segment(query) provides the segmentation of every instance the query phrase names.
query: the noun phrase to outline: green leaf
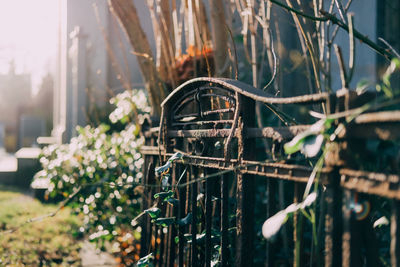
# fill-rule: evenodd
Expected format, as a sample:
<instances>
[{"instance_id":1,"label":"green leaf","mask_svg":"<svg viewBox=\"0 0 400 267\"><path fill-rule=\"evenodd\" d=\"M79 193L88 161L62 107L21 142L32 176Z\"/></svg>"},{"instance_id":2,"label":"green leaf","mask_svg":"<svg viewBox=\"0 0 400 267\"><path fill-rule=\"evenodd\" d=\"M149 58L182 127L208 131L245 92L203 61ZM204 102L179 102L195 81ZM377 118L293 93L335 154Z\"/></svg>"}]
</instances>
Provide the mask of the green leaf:
<instances>
[{"instance_id":1,"label":"green leaf","mask_svg":"<svg viewBox=\"0 0 400 267\"><path fill-rule=\"evenodd\" d=\"M155 207L145 210L146 213L150 215L149 216L153 219L154 219L158 218L161 213L161 210L158 208Z\"/></svg>"},{"instance_id":2,"label":"green leaf","mask_svg":"<svg viewBox=\"0 0 400 267\"><path fill-rule=\"evenodd\" d=\"M175 217L171 217L167 218L159 218L155 220L155 224L160 225L163 227L168 227L169 225L173 225L175 223L176 219Z\"/></svg>"},{"instance_id":3,"label":"green leaf","mask_svg":"<svg viewBox=\"0 0 400 267\"><path fill-rule=\"evenodd\" d=\"M275 236L279 231L282 225L286 222L287 218L287 213L283 211L282 210L265 221L262 227L262 232L263 236L267 239L269 239Z\"/></svg>"},{"instance_id":4,"label":"green leaf","mask_svg":"<svg viewBox=\"0 0 400 267\"><path fill-rule=\"evenodd\" d=\"M382 89L384 93L388 98L392 98L394 94L393 93L392 89L391 88L389 84L389 86L383 85L382 84Z\"/></svg>"},{"instance_id":5,"label":"green leaf","mask_svg":"<svg viewBox=\"0 0 400 267\"><path fill-rule=\"evenodd\" d=\"M152 254L153 253L151 253L146 256L141 258L137 263L137 267L152 267L154 266L152 262L152 261L154 258Z\"/></svg>"},{"instance_id":6,"label":"green leaf","mask_svg":"<svg viewBox=\"0 0 400 267\"><path fill-rule=\"evenodd\" d=\"M157 176L164 175L166 175L169 171L171 165L171 161L167 161L165 164L159 167L155 168L155 172Z\"/></svg>"},{"instance_id":7,"label":"green leaf","mask_svg":"<svg viewBox=\"0 0 400 267\"><path fill-rule=\"evenodd\" d=\"M179 160L183 159L183 154L179 152L176 152L176 153L172 155L168 161L171 162L176 161L174 160Z\"/></svg>"},{"instance_id":8,"label":"green leaf","mask_svg":"<svg viewBox=\"0 0 400 267\"><path fill-rule=\"evenodd\" d=\"M215 149L219 150L220 149L222 148L222 143L219 141L217 141L214 145Z\"/></svg>"},{"instance_id":9,"label":"green leaf","mask_svg":"<svg viewBox=\"0 0 400 267\"><path fill-rule=\"evenodd\" d=\"M184 226L190 224L192 221L192 213L187 213L189 214L185 217L177 221L177 224L180 226Z\"/></svg>"},{"instance_id":10,"label":"green leaf","mask_svg":"<svg viewBox=\"0 0 400 267\"><path fill-rule=\"evenodd\" d=\"M361 79L357 84L356 87L356 91L358 95L362 94L371 84L371 82L367 79L363 78L365 79Z\"/></svg>"},{"instance_id":11,"label":"green leaf","mask_svg":"<svg viewBox=\"0 0 400 267\"><path fill-rule=\"evenodd\" d=\"M390 81L392 74L397 70L399 70L400 64L400 63L399 59L395 58L391 61L391 62L390 66L387 69L382 78L383 84L381 88L387 97L392 98L393 96L393 92ZM379 91L378 89L378 85L377 88L378 92Z\"/></svg>"},{"instance_id":12,"label":"green leaf","mask_svg":"<svg viewBox=\"0 0 400 267\"><path fill-rule=\"evenodd\" d=\"M285 224L289 216L299 210L303 210L308 207L313 203L314 203L318 195L314 192L309 195L306 198L303 202L299 203L293 203L290 205L285 209L280 211L265 221L262 227L262 232L263 236L267 239L270 239L276 236L283 224Z\"/></svg>"},{"instance_id":13,"label":"green leaf","mask_svg":"<svg viewBox=\"0 0 400 267\"><path fill-rule=\"evenodd\" d=\"M318 147L318 144L322 145L321 141L323 141L323 137L317 137L322 133L330 129L334 120L330 118L326 118L318 121L312 125L311 125L309 129L297 135L289 142L284 145L284 149L286 154L292 154L301 151L306 155L313 155Z\"/></svg>"},{"instance_id":14,"label":"green leaf","mask_svg":"<svg viewBox=\"0 0 400 267\"><path fill-rule=\"evenodd\" d=\"M284 149L285 153L289 155L297 152L300 151L304 141L307 136L309 136L309 134L307 134L301 133L293 138L290 142L284 144Z\"/></svg>"},{"instance_id":15,"label":"green leaf","mask_svg":"<svg viewBox=\"0 0 400 267\"><path fill-rule=\"evenodd\" d=\"M165 200L174 196L174 192L172 190L168 190L170 191L164 192L156 193L154 196L155 199L159 198L161 201L165 201Z\"/></svg>"},{"instance_id":16,"label":"green leaf","mask_svg":"<svg viewBox=\"0 0 400 267\"><path fill-rule=\"evenodd\" d=\"M99 129L101 133L104 133L110 130L111 127L109 127L111 126L103 123L97 128Z\"/></svg>"},{"instance_id":17,"label":"green leaf","mask_svg":"<svg viewBox=\"0 0 400 267\"><path fill-rule=\"evenodd\" d=\"M309 194L306 198L301 204L301 208L303 209L310 206L316 201L317 197L317 193L316 192L312 192L314 193Z\"/></svg>"},{"instance_id":18,"label":"green leaf","mask_svg":"<svg viewBox=\"0 0 400 267\"><path fill-rule=\"evenodd\" d=\"M305 139L302 145L301 152L307 157L314 157L320 152L322 144L323 144L324 138L322 134L318 134L320 135L313 135L306 138Z\"/></svg>"},{"instance_id":19,"label":"green leaf","mask_svg":"<svg viewBox=\"0 0 400 267\"><path fill-rule=\"evenodd\" d=\"M211 230L211 239L215 244L215 242L219 242L221 234L218 230L212 229ZM202 244L205 240L205 235L206 237L205 229L201 234L197 234L196 237L196 241L198 244ZM187 243L192 243L192 235L190 234L186 234L184 235L187 241Z\"/></svg>"},{"instance_id":20,"label":"green leaf","mask_svg":"<svg viewBox=\"0 0 400 267\"><path fill-rule=\"evenodd\" d=\"M376 220L373 225L373 228L381 227L385 225L389 225L389 220L384 216L382 216L382 217Z\"/></svg>"},{"instance_id":21,"label":"green leaf","mask_svg":"<svg viewBox=\"0 0 400 267\"><path fill-rule=\"evenodd\" d=\"M204 197L204 195L205 194L201 193L197 195L197 202L201 201Z\"/></svg>"},{"instance_id":22,"label":"green leaf","mask_svg":"<svg viewBox=\"0 0 400 267\"><path fill-rule=\"evenodd\" d=\"M166 201L170 204L174 206L180 205L179 204L179 200L175 198L170 197L170 198L165 199L164 201Z\"/></svg>"},{"instance_id":23,"label":"green leaf","mask_svg":"<svg viewBox=\"0 0 400 267\"><path fill-rule=\"evenodd\" d=\"M169 185L170 187L169 181L170 179L170 175L168 174L164 176L163 177L161 181L163 191L164 190L168 189Z\"/></svg>"}]
</instances>

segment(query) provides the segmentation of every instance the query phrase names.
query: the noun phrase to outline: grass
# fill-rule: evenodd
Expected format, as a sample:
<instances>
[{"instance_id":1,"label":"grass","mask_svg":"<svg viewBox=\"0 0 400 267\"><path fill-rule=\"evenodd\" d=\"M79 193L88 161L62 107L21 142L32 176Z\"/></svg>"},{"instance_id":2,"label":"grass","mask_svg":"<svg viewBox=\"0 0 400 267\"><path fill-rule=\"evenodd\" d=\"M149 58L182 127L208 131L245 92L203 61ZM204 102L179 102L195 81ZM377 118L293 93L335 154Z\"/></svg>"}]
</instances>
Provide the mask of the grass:
<instances>
[{"instance_id":1,"label":"grass","mask_svg":"<svg viewBox=\"0 0 400 267\"><path fill-rule=\"evenodd\" d=\"M46 218L41 221L25 224L24 223L29 219L44 215L54 211L57 205L51 204L45 204L24 194L19 190L12 188L0 186L0 266L80 266L79 250L82 243L74 237L78 232L80 224L80 218L70 215L70 209L66 208L62 210L54 217ZM13 228L23 225L15 232L6 234L1 232Z\"/></svg>"}]
</instances>

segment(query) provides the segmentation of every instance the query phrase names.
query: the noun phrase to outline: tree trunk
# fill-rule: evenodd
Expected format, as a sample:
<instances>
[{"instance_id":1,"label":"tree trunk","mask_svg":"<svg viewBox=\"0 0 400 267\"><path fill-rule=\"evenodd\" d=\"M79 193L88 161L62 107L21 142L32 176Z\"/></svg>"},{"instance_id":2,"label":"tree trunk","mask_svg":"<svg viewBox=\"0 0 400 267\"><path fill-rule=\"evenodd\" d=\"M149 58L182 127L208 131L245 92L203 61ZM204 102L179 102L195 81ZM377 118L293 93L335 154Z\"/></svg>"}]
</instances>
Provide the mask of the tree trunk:
<instances>
[{"instance_id":1,"label":"tree trunk","mask_svg":"<svg viewBox=\"0 0 400 267\"><path fill-rule=\"evenodd\" d=\"M228 40L224 8L223 0L209 0L211 15L211 19L212 33L214 58L216 67L215 72L217 76L222 77L227 77L228 73L229 73L228 69L226 65L228 58Z\"/></svg>"},{"instance_id":2,"label":"tree trunk","mask_svg":"<svg viewBox=\"0 0 400 267\"><path fill-rule=\"evenodd\" d=\"M111 12L117 17L120 24L124 30L132 46L137 57L142 74L146 84L146 88L148 92L151 106L152 106L152 115L156 116L160 116L161 112L161 108L160 105L162 101L166 96L166 92L162 83L158 78L153 56L149 42L140 24L140 21L135 6L131 0L108 0Z\"/></svg>"}]
</instances>

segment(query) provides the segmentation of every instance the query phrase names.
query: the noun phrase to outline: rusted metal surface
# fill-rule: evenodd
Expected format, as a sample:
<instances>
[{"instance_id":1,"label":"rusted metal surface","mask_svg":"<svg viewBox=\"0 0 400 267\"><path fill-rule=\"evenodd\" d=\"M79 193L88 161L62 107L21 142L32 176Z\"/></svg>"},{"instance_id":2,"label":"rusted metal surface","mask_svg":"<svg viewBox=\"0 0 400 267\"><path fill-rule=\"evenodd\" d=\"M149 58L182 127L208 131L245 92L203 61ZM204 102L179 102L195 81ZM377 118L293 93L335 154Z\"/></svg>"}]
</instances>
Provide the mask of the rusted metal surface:
<instances>
[{"instance_id":1,"label":"rusted metal surface","mask_svg":"<svg viewBox=\"0 0 400 267\"><path fill-rule=\"evenodd\" d=\"M294 227L293 234L294 249L293 253L294 257L294 262L293 267L300 267L305 266L304 243L303 235L304 227L304 215L300 212L296 212L293 217L293 223ZM294 192L293 203L298 203L302 201L302 197L305 189L304 185L296 183L294 186Z\"/></svg>"},{"instance_id":2,"label":"rusted metal surface","mask_svg":"<svg viewBox=\"0 0 400 267\"><path fill-rule=\"evenodd\" d=\"M221 78L202 77L193 79L183 84L177 88L162 102L161 106L164 107L168 102L176 100L176 96L181 93L183 89L190 86L191 88L196 87L200 87L206 85L212 86L217 85L232 91L237 92L244 96L248 97L256 101L271 104L306 104L319 103L327 101L329 94L325 93L310 95L299 96L283 98L278 98L264 92L249 85L236 80Z\"/></svg>"},{"instance_id":3,"label":"rusted metal surface","mask_svg":"<svg viewBox=\"0 0 400 267\"><path fill-rule=\"evenodd\" d=\"M364 193L400 200L400 179L399 175L368 172L345 169L340 170L341 178L341 186L344 188L359 192Z\"/></svg>"},{"instance_id":4,"label":"rusted metal surface","mask_svg":"<svg viewBox=\"0 0 400 267\"><path fill-rule=\"evenodd\" d=\"M253 266L254 250L254 229L255 185L255 176L248 173L243 173L240 169L237 173L237 189L236 196L237 200L236 219L236 255L235 262L236 266ZM255 123L255 101L245 98L240 101L242 104L242 117L238 126L240 130L238 138L238 159L241 164L246 160L254 160L256 155L253 153L255 148L255 139L245 139L243 129L249 127L254 127Z\"/></svg>"},{"instance_id":5,"label":"rusted metal surface","mask_svg":"<svg viewBox=\"0 0 400 267\"><path fill-rule=\"evenodd\" d=\"M212 229L212 194L213 182L211 179L207 179L205 184L206 188L205 193L205 213L209 215L205 217L205 265L206 267L210 267L211 265L212 251L212 245L211 241L212 235L211 231ZM209 171L205 173L209 174Z\"/></svg>"},{"instance_id":6,"label":"rusted metal surface","mask_svg":"<svg viewBox=\"0 0 400 267\"><path fill-rule=\"evenodd\" d=\"M191 186L192 190L191 207L192 212L193 216L192 214L191 235L192 242L191 245L191 257L190 261L191 263L190 265L195 267L200 265L199 262L197 248L197 217L197 207L198 187L198 183L193 183ZM193 168L192 166L190 171L193 175L193 177L197 177L198 175L198 170L196 169L192 170Z\"/></svg>"},{"instance_id":7,"label":"rusted metal surface","mask_svg":"<svg viewBox=\"0 0 400 267\"><path fill-rule=\"evenodd\" d=\"M378 112L363 114L361 114L354 119L355 123L360 124L370 123L385 122L400 122L400 111L380 111L382 112Z\"/></svg>"},{"instance_id":8,"label":"rusted metal surface","mask_svg":"<svg viewBox=\"0 0 400 267\"><path fill-rule=\"evenodd\" d=\"M357 124L352 124L345 130L341 133L340 138L351 138L349 137L357 138L370 139L393 140L398 140L400 137L400 122L373 122L375 123Z\"/></svg>"},{"instance_id":9,"label":"rusted metal surface","mask_svg":"<svg viewBox=\"0 0 400 267\"><path fill-rule=\"evenodd\" d=\"M299 125L301 126L283 127L267 127L259 129L260 128L246 128L244 135L245 138L269 138L275 141L281 142L292 138L296 135L307 130L311 126L305 125ZM192 138L207 138L228 137L231 131L230 129L218 129L215 128L211 129L207 129L185 130L169 130L167 134L171 137ZM234 133L233 137L237 137L239 129L236 129Z\"/></svg>"},{"instance_id":10,"label":"rusted metal surface","mask_svg":"<svg viewBox=\"0 0 400 267\"><path fill-rule=\"evenodd\" d=\"M183 162L172 164L173 181L177 180L183 172L183 168L187 168L187 173L177 186L172 188L177 194L180 204L176 207L160 203L163 216L181 219L191 212L193 218L189 225L169 226L166 235L162 227L149 225L150 220L143 221L142 248L155 251L155 266L210 266L217 261L223 266L255 266L253 254L257 253L258 246L254 246L255 233L254 214L256 187L256 181L266 181L266 219L277 212L277 181L297 190L295 202L302 201L301 189L308 182L313 170L305 161L279 157L283 145L297 135L309 129L311 125L299 125L283 127L270 126L259 128L255 127L255 102L259 101L271 107L278 104L287 105L291 104L302 105L325 103L329 114L341 122L345 116L353 114L354 109L372 99L370 95L359 97L352 91L341 91L336 94L326 93L285 98L278 98L235 80L210 78L196 78L178 87L162 103L163 109L159 127L146 126L143 135L147 141L141 148L147 168L161 159L160 165L176 152L183 153ZM320 190L321 200L319 239L324 245L323 253L318 252L310 265L324 261L324 266L357 266L365 261L369 265L377 263L376 242L369 237L368 241L375 244L360 244L361 240L367 240L362 231L371 234L372 226L364 221L357 221L349 204L356 193L381 196L393 200L391 223L391 261L393 266L399 266L399 220L400 178L398 174L373 173L345 167L346 161L340 153L352 139L377 138L381 140L398 140L400 136L400 111L361 114L339 134L337 150L325 157L335 156L325 162L328 166L319 170L318 181L327 190ZM277 265L277 253L283 249L268 241L263 254L267 266ZM299 240L297 254L304 256L309 245L304 239L303 227L299 224L294 227L293 241ZM144 207L152 206L152 195L160 190L157 186L160 181L149 171L143 181L153 186L148 192L148 202L144 201ZM262 139L267 140L273 147L266 152L270 161L257 160L257 151L262 151L257 143ZM293 265L303 266L306 260L295 255ZM294 221L300 223L303 217L296 215Z\"/></svg>"},{"instance_id":11,"label":"rusted metal surface","mask_svg":"<svg viewBox=\"0 0 400 267\"><path fill-rule=\"evenodd\" d=\"M221 266L224 267L228 267L229 265L229 237L228 233L229 225L229 187L228 189L229 183L229 178L228 174L224 174L222 177L221 182L221 222L220 226L221 236Z\"/></svg>"},{"instance_id":12,"label":"rusted metal surface","mask_svg":"<svg viewBox=\"0 0 400 267\"><path fill-rule=\"evenodd\" d=\"M327 206L327 210L325 218L325 265L323 266L330 267L341 266L342 262L342 212L342 192L340 186L340 177L337 169L334 169L330 174L329 178L330 182L327 186L325 194L325 201Z\"/></svg>"},{"instance_id":13,"label":"rusted metal surface","mask_svg":"<svg viewBox=\"0 0 400 267\"><path fill-rule=\"evenodd\" d=\"M281 142L292 138L298 134L307 130L311 126L307 125L296 125L298 126L282 127L266 127L259 129L261 128L246 128L245 133L245 138L269 138L275 141L277 141Z\"/></svg>"},{"instance_id":14,"label":"rusted metal surface","mask_svg":"<svg viewBox=\"0 0 400 267\"><path fill-rule=\"evenodd\" d=\"M393 200L392 203L391 227L391 239L390 250L391 262L391 266L396 267L400 267L400 233L399 229L400 225L400 201L396 200Z\"/></svg>"}]
</instances>

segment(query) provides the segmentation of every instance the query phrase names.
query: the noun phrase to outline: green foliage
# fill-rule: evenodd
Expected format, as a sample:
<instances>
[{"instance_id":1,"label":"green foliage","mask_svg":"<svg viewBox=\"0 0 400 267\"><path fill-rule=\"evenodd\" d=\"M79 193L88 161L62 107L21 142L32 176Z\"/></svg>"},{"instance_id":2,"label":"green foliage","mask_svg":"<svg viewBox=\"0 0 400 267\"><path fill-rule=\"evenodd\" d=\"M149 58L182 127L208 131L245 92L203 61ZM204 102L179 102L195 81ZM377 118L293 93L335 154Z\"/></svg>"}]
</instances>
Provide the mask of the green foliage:
<instances>
[{"instance_id":1,"label":"green foliage","mask_svg":"<svg viewBox=\"0 0 400 267\"><path fill-rule=\"evenodd\" d=\"M141 258L137 263L137 267L150 267L154 266L152 262L152 261L154 258L152 254L153 253L151 253L146 256Z\"/></svg>"},{"instance_id":2,"label":"green foliage","mask_svg":"<svg viewBox=\"0 0 400 267\"><path fill-rule=\"evenodd\" d=\"M36 200L13 188L7 188L0 186L0 227L2 231L18 228L14 233L0 234L0 266L81 266L80 261L79 252L81 245L79 238L79 227L81 223L81 218L70 214L70 208L65 208L57 213L57 216L37 221L34 223L25 224L27 220L39 217L54 212L57 207L53 204L44 204Z\"/></svg>"},{"instance_id":3,"label":"green foliage","mask_svg":"<svg viewBox=\"0 0 400 267\"><path fill-rule=\"evenodd\" d=\"M120 94L119 94L110 100L110 103L115 105L116 109L109 115L110 121L113 123L122 122L120 123L126 124L130 122L135 119L136 112L140 120L142 114L149 114L151 109L148 103L146 94L142 91L135 90L131 91L128 90Z\"/></svg>"},{"instance_id":4,"label":"green foliage","mask_svg":"<svg viewBox=\"0 0 400 267\"><path fill-rule=\"evenodd\" d=\"M154 196L155 199L159 198L159 199L163 201L170 198L174 196L174 192L172 190L168 190L170 191L156 193Z\"/></svg>"},{"instance_id":5,"label":"green foliage","mask_svg":"<svg viewBox=\"0 0 400 267\"><path fill-rule=\"evenodd\" d=\"M307 130L297 135L288 143L284 144L284 149L287 154L292 154L300 151L307 157L315 157L321 149L324 142L324 137L330 134L332 124L334 120L330 118L324 118L315 123Z\"/></svg>"},{"instance_id":6,"label":"green foliage","mask_svg":"<svg viewBox=\"0 0 400 267\"><path fill-rule=\"evenodd\" d=\"M80 230L89 233L89 240L99 240L101 245L104 241L113 241L119 234L137 224L131 220L140 213L141 191L140 183L143 175L141 170L144 162L139 150L144 140L139 137L140 129L133 119L139 120L150 110L143 91L127 91L117 96L110 101L118 106L110 115L110 121L127 123L122 131L111 133L109 125L101 125L95 128L88 126L78 129L78 136L72 138L69 144L57 145L52 145L43 149L43 154L40 160L43 170L37 175L37 179L48 179L49 183L48 192L50 197L68 197L77 187L82 187L81 192L69 203L76 213L84 214L84 225ZM131 113L134 108L136 113L134 119Z\"/></svg>"},{"instance_id":7,"label":"green foliage","mask_svg":"<svg viewBox=\"0 0 400 267\"><path fill-rule=\"evenodd\" d=\"M314 192L309 195L303 202L299 203L294 203L290 205L285 209L277 213L265 221L262 228L262 232L263 236L267 239L273 238L279 231L282 226L286 222L290 215L300 210L306 215L309 219L311 216L307 216L308 215L305 210L312 205L315 201L318 195Z\"/></svg>"},{"instance_id":8,"label":"green foliage","mask_svg":"<svg viewBox=\"0 0 400 267\"><path fill-rule=\"evenodd\" d=\"M144 211L148 214L149 214L149 216L153 219L157 219L161 213L161 210L159 208L153 207L155 208L151 208Z\"/></svg>"}]
</instances>

